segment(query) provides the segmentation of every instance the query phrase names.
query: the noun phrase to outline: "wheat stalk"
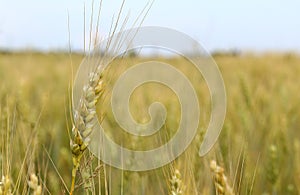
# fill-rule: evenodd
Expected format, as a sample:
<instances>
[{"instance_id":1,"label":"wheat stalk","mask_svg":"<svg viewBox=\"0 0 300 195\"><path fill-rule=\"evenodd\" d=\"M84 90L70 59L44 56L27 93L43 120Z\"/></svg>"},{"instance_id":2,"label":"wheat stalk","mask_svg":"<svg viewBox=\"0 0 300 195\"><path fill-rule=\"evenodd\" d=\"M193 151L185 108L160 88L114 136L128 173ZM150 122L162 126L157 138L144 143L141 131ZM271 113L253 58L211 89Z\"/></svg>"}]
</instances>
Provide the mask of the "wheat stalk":
<instances>
[{"instance_id":1,"label":"wheat stalk","mask_svg":"<svg viewBox=\"0 0 300 195\"><path fill-rule=\"evenodd\" d=\"M93 0L92 7L92 12L90 20L90 38L88 47L91 54L86 59L88 64L93 64L91 65L87 65L93 69L86 75L88 81L84 84L82 89L81 89L79 101L75 108L72 108L73 113L72 136L70 143L71 150L73 155L72 159L73 163L71 187L70 194L74 194L73 193L75 186L75 181L76 173L78 169L84 152L89 145L90 141L89 137L92 133L93 129L97 122L96 111L96 106L100 99L104 99L103 95L105 90L105 86L103 77L103 73L107 67L105 62L106 60L110 61L112 53L119 49L120 43L122 46L123 42L117 34L117 41L113 42L113 38L108 39L108 41L105 45L104 57L101 53L102 51L100 45L97 41L99 39L98 34L99 19L102 2L102 0L100 2L98 15L96 29L96 35L94 43L94 48L95 52L91 52L92 42L92 36L93 28L92 30L93 16ZM115 22L112 22L112 28L109 34L109 37L114 37L118 28L123 9L126 0L123 0L120 8ZM139 18L146 9L145 17L152 4L148 3L145 7L140 14ZM128 15L124 21L121 27L120 31L124 30L126 24L128 19ZM85 32L85 20L84 22L84 34ZM134 26L138 20L138 19L134 22ZM85 47L85 37L84 39L84 49ZM103 115L99 117L103 120ZM147 12L147 7L149 7ZM97 55L100 53L100 56ZM84 14L85 16L85 9Z\"/></svg>"},{"instance_id":2,"label":"wheat stalk","mask_svg":"<svg viewBox=\"0 0 300 195\"><path fill-rule=\"evenodd\" d=\"M73 137L70 140L70 146L72 153L73 168L72 169L72 177L70 193L72 195L75 188L75 183L76 173L79 167L82 156L89 144L90 140L89 136L92 132L93 127L96 123L94 119L96 115L96 105L99 99L103 93L104 89L101 73L103 71L103 67L101 65L97 65L94 71L90 72L88 78L88 82L83 86L82 95L79 102L79 107L75 109L73 107L73 116L72 133ZM91 41L92 26L93 16L93 12L94 0L92 6L91 24L90 33L90 43ZM97 26L97 31L96 36L98 36L98 31L99 19L102 2L102 0L100 2L98 17ZM84 9L84 35L85 33L85 7ZM84 38L84 52L85 50L85 36Z\"/></svg>"}]
</instances>

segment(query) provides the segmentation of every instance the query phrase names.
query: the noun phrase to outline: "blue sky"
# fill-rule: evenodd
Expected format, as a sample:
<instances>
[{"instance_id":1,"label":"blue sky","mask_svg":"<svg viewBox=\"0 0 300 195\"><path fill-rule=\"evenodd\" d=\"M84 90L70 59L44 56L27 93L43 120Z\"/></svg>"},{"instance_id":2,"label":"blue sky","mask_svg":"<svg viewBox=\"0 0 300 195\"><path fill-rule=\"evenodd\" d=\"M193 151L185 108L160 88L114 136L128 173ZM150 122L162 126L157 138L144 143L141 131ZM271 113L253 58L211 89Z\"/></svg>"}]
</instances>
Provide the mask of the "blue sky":
<instances>
[{"instance_id":1,"label":"blue sky","mask_svg":"<svg viewBox=\"0 0 300 195\"><path fill-rule=\"evenodd\" d=\"M230 49L236 49L258 51L293 51L300 52L300 0L247 0L243 1L233 0L221 1L223 0L208 0L210 1L192 0L179 1L171 0L156 0L144 22L143 25L162 26L176 29L189 35L200 42L203 46L209 50ZM73 49L83 49L83 8L85 2L86 8L86 14L88 18L91 12L92 0L54 0L50 1L32 0L0 0L0 47L15 49L33 48L46 50L53 49L68 49L68 27L67 20L69 12L71 35L71 44ZM113 15L117 13L122 1L120 0L103 0L100 27L100 33L104 36L108 33ZM126 0L123 16L123 18L130 12L129 28L148 1L142 0ZM95 0L95 4L94 9L96 14L99 1Z\"/></svg>"}]
</instances>

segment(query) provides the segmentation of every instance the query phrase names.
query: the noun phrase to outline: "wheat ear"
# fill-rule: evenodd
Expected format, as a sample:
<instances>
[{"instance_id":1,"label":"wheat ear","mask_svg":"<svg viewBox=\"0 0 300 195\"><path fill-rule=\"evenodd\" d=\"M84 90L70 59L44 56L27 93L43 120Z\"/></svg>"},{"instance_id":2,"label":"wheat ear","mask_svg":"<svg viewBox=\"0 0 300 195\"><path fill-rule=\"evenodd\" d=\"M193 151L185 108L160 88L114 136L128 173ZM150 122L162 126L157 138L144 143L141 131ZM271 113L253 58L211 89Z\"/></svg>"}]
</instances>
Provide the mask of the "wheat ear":
<instances>
[{"instance_id":1,"label":"wheat ear","mask_svg":"<svg viewBox=\"0 0 300 195\"><path fill-rule=\"evenodd\" d=\"M104 91L104 87L102 77L100 74L101 69L96 68L96 71L89 74L89 82L83 87L83 91L82 96L80 100L79 106L77 110L73 110L74 114L74 119L73 123L72 132L73 136L70 142L70 146L72 151L73 157L72 156L73 163L72 176L72 180L70 194L72 194L74 190L75 186L75 181L76 173L79 167L80 162L84 152L89 144L90 140L89 135L90 135L95 124L96 123L94 119L96 115L96 105L98 101L102 95Z\"/></svg>"},{"instance_id":2,"label":"wheat ear","mask_svg":"<svg viewBox=\"0 0 300 195\"><path fill-rule=\"evenodd\" d=\"M33 190L33 195L41 195L42 193L42 188L40 184L39 186L38 177L34 174L35 173L31 174L28 182L28 186Z\"/></svg>"},{"instance_id":3,"label":"wheat ear","mask_svg":"<svg viewBox=\"0 0 300 195\"><path fill-rule=\"evenodd\" d=\"M217 164L215 160L212 160L210 163L210 168L214 176L214 181L216 192L217 194L224 195L234 195L234 193L231 187L228 182L228 180L225 174L224 173L224 168L218 165Z\"/></svg>"},{"instance_id":4,"label":"wheat ear","mask_svg":"<svg viewBox=\"0 0 300 195\"><path fill-rule=\"evenodd\" d=\"M2 176L0 184L0 195L12 195L11 188L11 181L9 177L7 176Z\"/></svg>"},{"instance_id":5,"label":"wheat ear","mask_svg":"<svg viewBox=\"0 0 300 195\"><path fill-rule=\"evenodd\" d=\"M173 174L171 179L170 180L171 187L171 191L170 195L183 195L184 187L182 180L181 175L179 171L179 170L176 169Z\"/></svg>"}]
</instances>

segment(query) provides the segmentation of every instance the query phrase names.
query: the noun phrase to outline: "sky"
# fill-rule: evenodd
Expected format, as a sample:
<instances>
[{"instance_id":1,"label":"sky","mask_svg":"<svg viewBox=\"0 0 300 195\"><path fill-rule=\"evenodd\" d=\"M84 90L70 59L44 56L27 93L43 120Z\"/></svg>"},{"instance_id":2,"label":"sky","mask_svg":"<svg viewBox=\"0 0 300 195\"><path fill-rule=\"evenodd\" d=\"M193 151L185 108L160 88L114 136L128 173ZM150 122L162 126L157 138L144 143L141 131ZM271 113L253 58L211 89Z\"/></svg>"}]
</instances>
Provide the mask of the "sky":
<instances>
[{"instance_id":1,"label":"sky","mask_svg":"<svg viewBox=\"0 0 300 195\"><path fill-rule=\"evenodd\" d=\"M234 49L241 50L259 52L269 51L300 52L300 0L213 0L187 0L183 1L175 0L155 0L142 25L145 26L161 26L171 28L182 32L190 36L199 42L209 51L222 50L230 50ZM84 35L84 8L85 6L86 24L86 31L88 32L90 18L92 7L92 0L54 0L50 1L36 0L0 0L0 48L13 49L68 50L69 36L72 49L77 50L83 49ZM104 36L108 34L113 17L115 19L122 1L120 0L103 0L100 18L100 25L99 29L100 35ZM147 0L126 0L121 20L128 15L129 19L127 26L130 28L141 11L149 1ZM94 30L99 6L99 0L95 0L94 5ZM68 26L70 26L70 37L68 31Z\"/></svg>"}]
</instances>

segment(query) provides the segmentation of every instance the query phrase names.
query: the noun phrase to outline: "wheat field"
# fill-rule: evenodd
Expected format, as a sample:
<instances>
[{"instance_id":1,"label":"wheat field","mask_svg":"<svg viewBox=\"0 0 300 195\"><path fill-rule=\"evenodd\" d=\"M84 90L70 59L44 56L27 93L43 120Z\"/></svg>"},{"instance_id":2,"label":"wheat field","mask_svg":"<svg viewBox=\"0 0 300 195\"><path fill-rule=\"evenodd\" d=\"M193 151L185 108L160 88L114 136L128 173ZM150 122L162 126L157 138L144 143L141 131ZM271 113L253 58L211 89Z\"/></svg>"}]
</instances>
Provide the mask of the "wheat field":
<instances>
[{"instance_id":1,"label":"wheat field","mask_svg":"<svg viewBox=\"0 0 300 195\"><path fill-rule=\"evenodd\" d=\"M215 194L300 194L300 95L299 91L300 77L300 57L295 54L276 54L272 53L258 54L249 53L238 55L214 55L225 82L227 97L227 111L225 123L218 141L207 156L199 157L197 153L209 118L209 100L205 84L197 86L200 102L203 108L199 132L188 149L172 163L161 168L152 171L138 172L123 171L104 164L86 150L77 172L74 194ZM13 53L3 51L0 55L0 155L0 194L68 194L70 190L73 164L70 143L72 124L70 113L70 98L72 82L72 67L75 72L84 57L80 54L56 53L42 53L25 51ZM137 121L147 120L146 108L154 97L165 104L169 112L174 114L167 118L166 124L167 134L159 134L155 139L170 136L178 124L178 103L173 93L155 86L145 86L147 90L137 89L130 108ZM138 139L123 134L113 119L111 112L107 107L109 98L106 98L98 109L108 110L103 121L104 126L114 127L115 132L108 132L116 142L124 141L125 147L132 148L138 147L133 143L140 143ZM193 76L193 71L186 69L184 59L160 59L183 69L186 75L198 82L199 78ZM113 81L127 65L117 61L107 74L107 81ZM142 147L154 147L158 144L146 139ZM138 57L128 57L127 62L138 62L144 60ZM144 101L138 100L140 96L150 97ZM112 87L109 82L106 86L108 91Z\"/></svg>"}]
</instances>

